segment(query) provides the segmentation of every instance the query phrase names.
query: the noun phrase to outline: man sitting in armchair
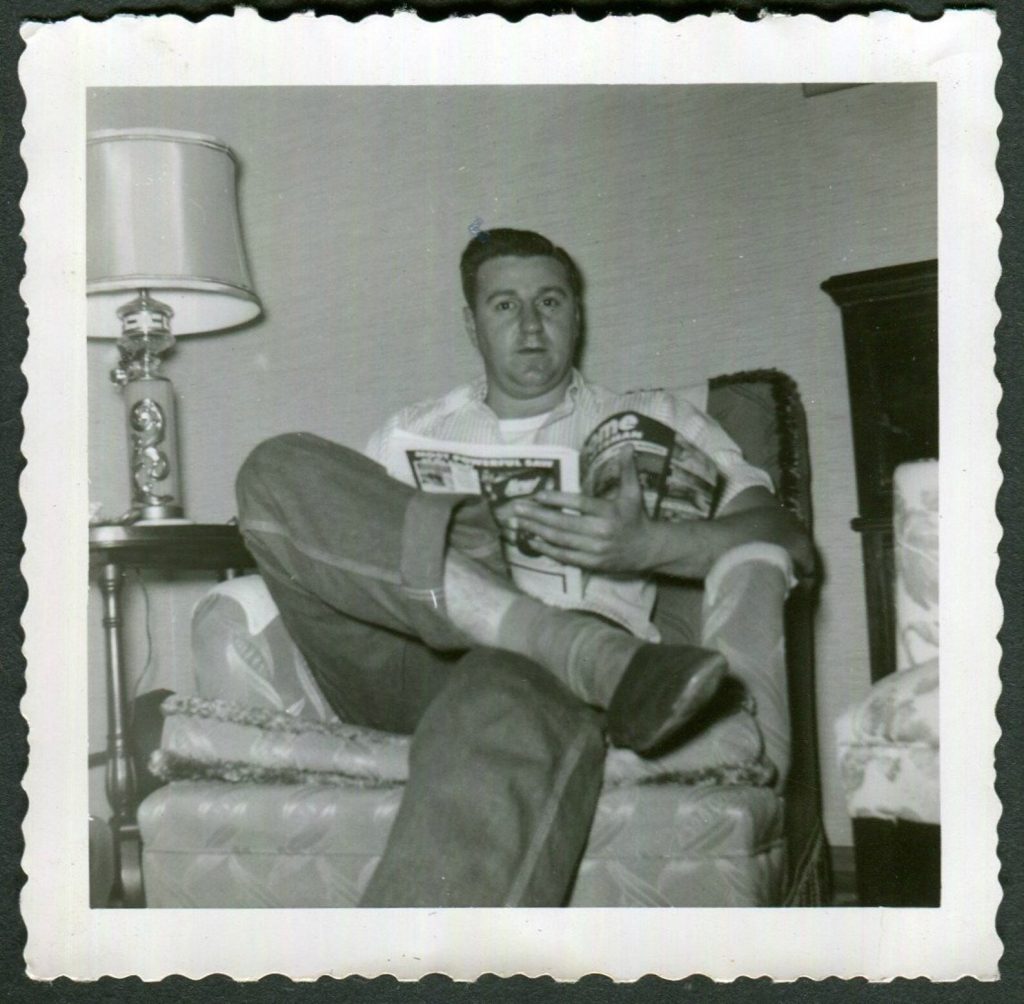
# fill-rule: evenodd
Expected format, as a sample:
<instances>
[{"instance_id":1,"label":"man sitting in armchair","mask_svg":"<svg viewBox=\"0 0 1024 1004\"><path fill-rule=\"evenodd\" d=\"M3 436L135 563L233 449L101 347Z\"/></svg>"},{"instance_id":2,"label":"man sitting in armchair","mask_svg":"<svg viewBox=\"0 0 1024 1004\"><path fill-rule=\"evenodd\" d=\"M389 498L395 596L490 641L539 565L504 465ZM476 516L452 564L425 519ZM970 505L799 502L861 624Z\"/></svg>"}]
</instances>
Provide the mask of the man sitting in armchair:
<instances>
[{"instance_id":1,"label":"man sitting in armchair","mask_svg":"<svg viewBox=\"0 0 1024 1004\"><path fill-rule=\"evenodd\" d=\"M537 233L497 228L474 236L461 257L465 326L485 369L480 380L395 414L372 438L365 456L307 433L279 436L258 446L242 466L237 485L241 529L285 623L332 707L346 721L413 735L408 784L386 850L360 902L367 906L555 906L563 903L587 837L601 785L606 740L645 755L671 747L715 693L738 649L755 638L764 660L781 659L780 631L781 609L794 572L811 563L811 545L798 521L775 501L769 476L745 462L736 446L714 421L680 397L659 390L618 395L586 383L573 365L581 333L582 280L570 256ZM636 469L627 460L618 492L608 499L548 491L504 505L494 518L480 498L418 492L393 439L398 430L470 443L554 444L578 448L595 423L622 409L635 409L667 423L716 462L725 484L713 519L666 523L646 516ZM705 622L700 645L663 643L651 623L658 576L705 580L706 592L742 605L743 638L729 637L730 627ZM501 536L527 531L539 553L590 572L579 609L554 608L516 588L503 565Z\"/></svg>"}]
</instances>

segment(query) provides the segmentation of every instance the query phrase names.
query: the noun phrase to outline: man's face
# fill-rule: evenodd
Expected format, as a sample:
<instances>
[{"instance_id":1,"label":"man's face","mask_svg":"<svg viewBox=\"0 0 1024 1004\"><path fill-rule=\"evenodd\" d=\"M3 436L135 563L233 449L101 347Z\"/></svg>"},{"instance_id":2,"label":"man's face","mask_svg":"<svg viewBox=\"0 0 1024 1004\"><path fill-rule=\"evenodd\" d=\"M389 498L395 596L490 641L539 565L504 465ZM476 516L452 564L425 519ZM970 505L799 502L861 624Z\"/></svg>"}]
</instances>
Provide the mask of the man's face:
<instances>
[{"instance_id":1,"label":"man's face","mask_svg":"<svg viewBox=\"0 0 1024 1004\"><path fill-rule=\"evenodd\" d=\"M554 407L561 399L570 380L573 357L580 326L580 306L569 285L567 271L559 261L547 256L502 256L486 260L478 270L475 303L465 309L465 321L470 338L482 355L488 382L488 402L499 417L525 417Z\"/></svg>"}]
</instances>

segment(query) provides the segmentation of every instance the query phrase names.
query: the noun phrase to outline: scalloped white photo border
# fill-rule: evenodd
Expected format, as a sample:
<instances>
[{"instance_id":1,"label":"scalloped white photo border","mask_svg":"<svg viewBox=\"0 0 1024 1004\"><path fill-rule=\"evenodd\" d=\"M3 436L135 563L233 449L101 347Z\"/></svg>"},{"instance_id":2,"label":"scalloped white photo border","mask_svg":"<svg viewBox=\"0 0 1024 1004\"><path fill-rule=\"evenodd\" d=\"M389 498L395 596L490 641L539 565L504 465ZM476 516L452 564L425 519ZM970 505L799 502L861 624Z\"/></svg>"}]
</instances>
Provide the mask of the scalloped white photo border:
<instances>
[{"instance_id":1,"label":"scalloped white photo border","mask_svg":"<svg viewBox=\"0 0 1024 1004\"><path fill-rule=\"evenodd\" d=\"M428 24L410 13L351 24L337 17L294 16L277 24L240 9L194 24L174 15L25 25L21 76L27 99L23 153L29 176L24 198L27 273L21 289L30 313L21 495L27 514L22 570L30 588L23 620L28 680L22 710L30 725L22 912L28 931L26 963L34 978L226 974L240 980L279 972L296 979L388 974L410 980L435 971L466 981L485 973L544 975L567 981L595 971L628 982L651 972L666 977L866 977L995 978L1002 947L994 927L999 902L994 755L1002 609L995 586L1000 529L993 506L1000 481L995 421L1000 390L993 372L1001 190L995 167L1000 111L993 92L1000 63L996 19L991 11L953 11L930 23L886 12L826 22L810 15L745 22L729 15L693 16L672 25L655 16L610 18L591 24L569 16L532 16L515 25L493 15ZM818 82L935 81L938 97L941 445L942 803L942 902L938 909L267 910L89 910L88 903L85 662L86 643L87 513L84 162L88 86Z\"/></svg>"}]
</instances>

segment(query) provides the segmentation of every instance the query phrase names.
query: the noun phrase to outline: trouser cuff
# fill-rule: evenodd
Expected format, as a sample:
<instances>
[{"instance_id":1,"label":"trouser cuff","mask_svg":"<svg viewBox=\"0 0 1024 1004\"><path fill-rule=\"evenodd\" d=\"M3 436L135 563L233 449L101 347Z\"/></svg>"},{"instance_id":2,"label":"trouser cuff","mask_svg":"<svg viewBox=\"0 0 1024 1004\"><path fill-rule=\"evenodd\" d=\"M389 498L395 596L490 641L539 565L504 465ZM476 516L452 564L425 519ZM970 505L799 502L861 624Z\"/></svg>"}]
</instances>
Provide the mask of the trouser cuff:
<instances>
[{"instance_id":1,"label":"trouser cuff","mask_svg":"<svg viewBox=\"0 0 1024 1004\"><path fill-rule=\"evenodd\" d=\"M448 529L454 509L475 496L463 494L431 494L418 492L411 496L405 512L402 532L401 571L402 588L405 594L422 606L423 616L416 616L420 636L429 645L441 648L449 647L453 633L447 622L443 585Z\"/></svg>"}]
</instances>

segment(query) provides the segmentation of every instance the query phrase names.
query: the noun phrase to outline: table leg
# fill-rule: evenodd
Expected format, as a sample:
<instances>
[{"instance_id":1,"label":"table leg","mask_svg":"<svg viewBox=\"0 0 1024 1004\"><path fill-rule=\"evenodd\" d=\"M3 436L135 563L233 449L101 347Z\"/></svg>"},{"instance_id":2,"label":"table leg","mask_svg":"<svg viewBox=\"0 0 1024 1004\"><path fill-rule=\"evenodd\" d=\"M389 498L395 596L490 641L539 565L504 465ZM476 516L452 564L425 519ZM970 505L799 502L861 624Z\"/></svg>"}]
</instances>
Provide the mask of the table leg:
<instances>
[{"instance_id":1,"label":"table leg","mask_svg":"<svg viewBox=\"0 0 1024 1004\"><path fill-rule=\"evenodd\" d=\"M99 582L103 598L103 624L105 636L108 701L108 756L106 780L107 795L112 809L111 829L113 834L115 875L121 888L114 893L123 906L144 906L141 865L141 847L136 819L136 807L134 767L128 746L126 696L120 637L121 611L120 597L122 573L117 564L107 563L100 569Z\"/></svg>"}]
</instances>

